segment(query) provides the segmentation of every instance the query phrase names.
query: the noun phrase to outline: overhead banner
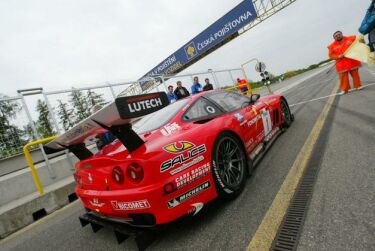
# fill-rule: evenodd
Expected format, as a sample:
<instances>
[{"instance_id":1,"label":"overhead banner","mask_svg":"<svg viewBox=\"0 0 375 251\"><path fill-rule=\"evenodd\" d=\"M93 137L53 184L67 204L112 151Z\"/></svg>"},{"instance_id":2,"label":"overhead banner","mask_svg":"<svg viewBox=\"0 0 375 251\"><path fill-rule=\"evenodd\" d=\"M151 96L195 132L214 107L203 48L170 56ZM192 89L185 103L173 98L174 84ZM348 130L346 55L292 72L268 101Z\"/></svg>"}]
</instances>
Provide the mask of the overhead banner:
<instances>
[{"instance_id":1,"label":"overhead banner","mask_svg":"<svg viewBox=\"0 0 375 251\"><path fill-rule=\"evenodd\" d=\"M142 90L146 90L152 86L154 82L150 81L150 77L161 75L168 75L176 72L191 61L202 54L220 43L256 18L257 16L254 6L251 0L244 0L221 18L191 40L174 53L164 60L141 78L140 83Z\"/></svg>"}]
</instances>

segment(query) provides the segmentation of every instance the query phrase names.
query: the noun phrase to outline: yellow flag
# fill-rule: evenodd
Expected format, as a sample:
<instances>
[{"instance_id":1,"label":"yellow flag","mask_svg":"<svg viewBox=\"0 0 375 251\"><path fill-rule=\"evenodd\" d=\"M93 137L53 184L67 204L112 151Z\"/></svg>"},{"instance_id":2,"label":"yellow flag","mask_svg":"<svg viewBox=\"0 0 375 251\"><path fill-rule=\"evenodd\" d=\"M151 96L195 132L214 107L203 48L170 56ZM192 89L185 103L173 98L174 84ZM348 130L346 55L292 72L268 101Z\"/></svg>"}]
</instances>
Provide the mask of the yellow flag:
<instances>
[{"instance_id":1,"label":"yellow flag","mask_svg":"<svg viewBox=\"0 0 375 251\"><path fill-rule=\"evenodd\" d=\"M369 64L373 64L375 62L373 53L370 52L370 47L365 44L360 42L360 37L357 37L357 38L353 43L346 51L344 54L345 57L357 60L361 62Z\"/></svg>"}]
</instances>

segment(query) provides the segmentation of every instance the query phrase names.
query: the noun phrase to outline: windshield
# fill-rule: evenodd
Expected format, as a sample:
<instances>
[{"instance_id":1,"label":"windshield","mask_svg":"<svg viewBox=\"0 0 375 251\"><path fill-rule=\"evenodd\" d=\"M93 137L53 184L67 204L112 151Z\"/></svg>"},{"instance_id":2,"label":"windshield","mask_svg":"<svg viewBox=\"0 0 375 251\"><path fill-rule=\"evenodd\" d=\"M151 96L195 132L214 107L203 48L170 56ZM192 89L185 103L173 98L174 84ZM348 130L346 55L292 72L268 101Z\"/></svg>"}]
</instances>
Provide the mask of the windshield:
<instances>
[{"instance_id":1,"label":"windshield","mask_svg":"<svg viewBox=\"0 0 375 251\"><path fill-rule=\"evenodd\" d=\"M244 104L245 104L250 102L250 98L241 94L234 92L222 91L224 92L219 92L213 93L207 97L217 103L220 106L227 112L229 112L234 111L238 109L243 108Z\"/></svg>"},{"instance_id":2,"label":"windshield","mask_svg":"<svg viewBox=\"0 0 375 251\"><path fill-rule=\"evenodd\" d=\"M179 111L190 101L190 98L185 98L183 99L171 104L164 108L156 112L147 115L135 123L133 125L133 129L138 133L142 133L152 131L159 128L164 125L174 117L177 113Z\"/></svg>"}]
</instances>

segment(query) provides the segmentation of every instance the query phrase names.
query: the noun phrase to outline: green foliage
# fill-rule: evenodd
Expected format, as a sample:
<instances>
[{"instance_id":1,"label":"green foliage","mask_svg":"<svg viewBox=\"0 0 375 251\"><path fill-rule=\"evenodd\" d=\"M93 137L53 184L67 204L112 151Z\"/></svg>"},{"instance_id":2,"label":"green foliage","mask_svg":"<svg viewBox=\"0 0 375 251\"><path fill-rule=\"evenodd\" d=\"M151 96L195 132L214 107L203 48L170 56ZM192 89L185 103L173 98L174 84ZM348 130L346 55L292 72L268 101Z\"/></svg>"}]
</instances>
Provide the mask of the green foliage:
<instances>
[{"instance_id":1,"label":"green foliage","mask_svg":"<svg viewBox=\"0 0 375 251\"><path fill-rule=\"evenodd\" d=\"M88 105L87 99L81 91L72 89L74 90L69 94L70 98L70 102L71 104L74 108L74 115L75 119L74 123L77 123L90 116L89 103Z\"/></svg>"},{"instance_id":2,"label":"green foliage","mask_svg":"<svg viewBox=\"0 0 375 251\"><path fill-rule=\"evenodd\" d=\"M58 100L58 109L57 113L58 117L62 123L63 125L64 130L67 130L74 126L74 122L75 120L74 115L74 111L67 106L69 105L65 103L60 100Z\"/></svg>"},{"instance_id":3,"label":"green foliage","mask_svg":"<svg viewBox=\"0 0 375 251\"><path fill-rule=\"evenodd\" d=\"M11 123L10 119L16 116L16 115L21 109L20 105L16 102L12 101L0 101L0 159L5 158L18 153L22 151L22 147L26 142L23 137L24 131L20 129L16 126ZM0 98L6 98L7 96L0 94Z\"/></svg>"},{"instance_id":4,"label":"green foliage","mask_svg":"<svg viewBox=\"0 0 375 251\"><path fill-rule=\"evenodd\" d=\"M98 94L92 90L88 90L86 94L86 95L81 91L72 89L74 90L70 93L70 102L73 108L74 108L73 115L73 116L68 112L65 117L69 117L70 118L74 117L75 119L73 120L74 124L79 122L85 119L89 116L91 115L91 108L95 106L96 105L104 105L108 102L104 101L103 94ZM69 129L72 126L68 126Z\"/></svg>"},{"instance_id":5,"label":"green foliage","mask_svg":"<svg viewBox=\"0 0 375 251\"><path fill-rule=\"evenodd\" d=\"M100 105L102 106L106 104L107 103L104 99L102 94L98 94L91 90L88 90L87 93L87 101L90 109L96 105Z\"/></svg>"},{"instance_id":6,"label":"green foliage","mask_svg":"<svg viewBox=\"0 0 375 251\"><path fill-rule=\"evenodd\" d=\"M35 140L37 139L33 132L32 128L30 123L26 124L28 125L23 126L24 137L26 138L26 141L31 142L29 141ZM35 122L34 123L35 125Z\"/></svg>"},{"instance_id":7,"label":"green foliage","mask_svg":"<svg viewBox=\"0 0 375 251\"><path fill-rule=\"evenodd\" d=\"M48 108L47 104L39 99L37 102L37 106L36 109L39 114L37 122L37 130L39 135L43 138L51 136L55 134L55 133L51 124L49 111Z\"/></svg>"},{"instance_id":8,"label":"green foliage","mask_svg":"<svg viewBox=\"0 0 375 251\"><path fill-rule=\"evenodd\" d=\"M279 81L279 79L285 79L293 77L300 74L317 68L321 66L321 65L329 62L333 60L329 59L326 59L328 60L324 60L316 64L313 64L309 66L306 68L295 70L288 71L283 74L274 77L271 82L272 83Z\"/></svg>"}]
</instances>

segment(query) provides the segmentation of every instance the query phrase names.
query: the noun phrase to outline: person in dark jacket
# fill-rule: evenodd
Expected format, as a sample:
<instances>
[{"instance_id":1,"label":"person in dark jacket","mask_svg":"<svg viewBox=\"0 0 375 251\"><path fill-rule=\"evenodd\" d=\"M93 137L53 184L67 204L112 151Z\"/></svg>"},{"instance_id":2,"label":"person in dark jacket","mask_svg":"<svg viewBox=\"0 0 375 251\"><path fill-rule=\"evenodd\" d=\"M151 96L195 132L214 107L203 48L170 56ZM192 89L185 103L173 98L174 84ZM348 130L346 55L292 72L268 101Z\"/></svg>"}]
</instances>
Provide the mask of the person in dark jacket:
<instances>
[{"instance_id":1,"label":"person in dark jacket","mask_svg":"<svg viewBox=\"0 0 375 251\"><path fill-rule=\"evenodd\" d=\"M374 51L375 49L375 0L372 0L370 5L362 22L359 28L359 32L364 35L367 35L368 33L369 45L372 51Z\"/></svg>"},{"instance_id":2,"label":"person in dark jacket","mask_svg":"<svg viewBox=\"0 0 375 251\"><path fill-rule=\"evenodd\" d=\"M213 90L213 85L211 84L209 79L207 77L205 80L205 84L203 88L203 91L206 91Z\"/></svg>"},{"instance_id":3,"label":"person in dark jacket","mask_svg":"<svg viewBox=\"0 0 375 251\"><path fill-rule=\"evenodd\" d=\"M181 81L177 81L177 86L174 92L174 94L178 97L176 98L180 99L190 96L190 94L188 90L184 87L182 85Z\"/></svg>"}]
</instances>

